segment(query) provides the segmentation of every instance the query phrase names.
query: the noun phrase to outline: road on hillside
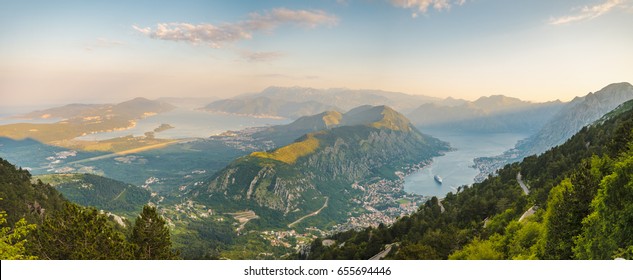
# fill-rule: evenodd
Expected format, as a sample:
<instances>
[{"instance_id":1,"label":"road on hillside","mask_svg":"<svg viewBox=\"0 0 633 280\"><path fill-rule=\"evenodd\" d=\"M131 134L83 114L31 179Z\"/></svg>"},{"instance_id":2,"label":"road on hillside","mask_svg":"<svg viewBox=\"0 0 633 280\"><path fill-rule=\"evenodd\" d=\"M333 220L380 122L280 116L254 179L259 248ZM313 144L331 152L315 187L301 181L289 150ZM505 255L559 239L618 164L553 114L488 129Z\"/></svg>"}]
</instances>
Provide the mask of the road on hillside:
<instances>
[{"instance_id":1,"label":"road on hillside","mask_svg":"<svg viewBox=\"0 0 633 280\"><path fill-rule=\"evenodd\" d=\"M520 172L518 172L516 178L520 186L526 195L530 194L529 193L529 189L527 185L522 181L522 176Z\"/></svg>"},{"instance_id":2,"label":"road on hillside","mask_svg":"<svg viewBox=\"0 0 633 280\"><path fill-rule=\"evenodd\" d=\"M445 209L442 203L442 199L438 199L438 202L437 203L440 208L442 214L443 213L445 212Z\"/></svg>"},{"instance_id":3,"label":"road on hillside","mask_svg":"<svg viewBox=\"0 0 633 280\"><path fill-rule=\"evenodd\" d=\"M522 215L519 219L518 221L520 222L529 217L533 215L536 211L538 207L536 206L532 206L525 212Z\"/></svg>"},{"instance_id":4,"label":"road on hillside","mask_svg":"<svg viewBox=\"0 0 633 280\"><path fill-rule=\"evenodd\" d=\"M317 215L324 209L329 206L328 205L329 197L326 197L325 203L324 204L321 208L316 211L304 216L293 222L289 224L288 223L288 227L292 227L303 220L309 217Z\"/></svg>"},{"instance_id":5,"label":"road on hillside","mask_svg":"<svg viewBox=\"0 0 633 280\"><path fill-rule=\"evenodd\" d=\"M369 259L370 260L379 260L383 258L391 251L392 247L395 244L388 244L384 250L378 253Z\"/></svg>"}]
</instances>

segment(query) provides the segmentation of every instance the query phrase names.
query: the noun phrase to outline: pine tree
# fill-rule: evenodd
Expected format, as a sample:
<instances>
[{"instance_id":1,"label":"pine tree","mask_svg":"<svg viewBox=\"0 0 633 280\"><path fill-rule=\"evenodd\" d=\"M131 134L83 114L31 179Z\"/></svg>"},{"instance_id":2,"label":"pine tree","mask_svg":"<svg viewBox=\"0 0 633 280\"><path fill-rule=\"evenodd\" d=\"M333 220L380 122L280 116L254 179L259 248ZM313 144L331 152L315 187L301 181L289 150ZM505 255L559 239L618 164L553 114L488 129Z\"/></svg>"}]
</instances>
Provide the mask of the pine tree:
<instances>
[{"instance_id":1,"label":"pine tree","mask_svg":"<svg viewBox=\"0 0 633 280\"><path fill-rule=\"evenodd\" d=\"M173 251L171 247L170 233L165 221L157 212L155 207L145 205L139 217L137 217L132 233L131 242L136 244L135 257L138 259L154 260L161 259L178 259L178 253Z\"/></svg>"},{"instance_id":2,"label":"pine tree","mask_svg":"<svg viewBox=\"0 0 633 280\"><path fill-rule=\"evenodd\" d=\"M94 208L86 208L67 202L63 210L45 218L41 225L30 235L30 239L27 245L27 251L32 253L41 259L59 259L63 260L80 259L94 260L105 259L133 259L133 246L125 240L125 236L114 227L107 217Z\"/></svg>"}]
</instances>

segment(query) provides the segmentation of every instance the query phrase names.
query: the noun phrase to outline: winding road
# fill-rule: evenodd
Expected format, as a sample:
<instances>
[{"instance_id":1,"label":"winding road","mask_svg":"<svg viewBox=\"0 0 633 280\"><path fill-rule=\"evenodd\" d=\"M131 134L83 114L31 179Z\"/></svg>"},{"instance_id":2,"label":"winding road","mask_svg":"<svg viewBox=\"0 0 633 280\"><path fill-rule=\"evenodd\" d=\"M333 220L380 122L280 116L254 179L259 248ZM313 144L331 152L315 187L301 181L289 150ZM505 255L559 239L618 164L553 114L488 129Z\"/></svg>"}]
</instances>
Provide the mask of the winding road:
<instances>
[{"instance_id":1,"label":"winding road","mask_svg":"<svg viewBox=\"0 0 633 280\"><path fill-rule=\"evenodd\" d=\"M531 216L535 213L538 208L539 207L535 205L531 207L528 210L522 214L518 221L520 222L524 220L526 218ZM518 172L516 178L520 186L526 195L530 194L529 193L529 186L526 185L522 180L522 176L520 172Z\"/></svg>"}]
</instances>

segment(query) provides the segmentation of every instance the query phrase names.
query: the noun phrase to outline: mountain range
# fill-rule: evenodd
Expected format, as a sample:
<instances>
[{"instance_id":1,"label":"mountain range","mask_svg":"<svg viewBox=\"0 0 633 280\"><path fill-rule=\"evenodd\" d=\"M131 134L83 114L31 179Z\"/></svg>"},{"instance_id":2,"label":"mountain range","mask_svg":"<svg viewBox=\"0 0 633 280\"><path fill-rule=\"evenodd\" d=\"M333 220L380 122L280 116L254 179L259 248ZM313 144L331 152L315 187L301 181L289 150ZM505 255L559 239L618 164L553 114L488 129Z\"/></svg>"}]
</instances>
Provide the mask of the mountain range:
<instances>
[{"instance_id":1,"label":"mountain range","mask_svg":"<svg viewBox=\"0 0 633 280\"><path fill-rule=\"evenodd\" d=\"M265 117L279 117L293 119L316 114L329 110L343 112L362 105L386 105L406 115L415 126L429 130L444 129L460 130L466 132L517 132L532 133L537 131L563 106L563 102L557 101L538 103L524 101L514 98L501 95L493 95L472 101L449 98L442 99L426 96L376 90L322 89L295 87L269 87L261 92L243 95L230 99L219 100L209 104L202 109L215 112Z\"/></svg>"},{"instance_id":2,"label":"mountain range","mask_svg":"<svg viewBox=\"0 0 633 280\"><path fill-rule=\"evenodd\" d=\"M364 105L386 105L402 112L407 112L414 109L416 105L432 102L442 102L442 99L420 95L410 95L402 93L377 90L354 90L341 88L329 89L319 89L299 87L269 87L258 93L241 95L234 98L216 101L207 105L203 109L212 111L259 116L274 116L295 119L299 117L317 114L327 110L342 111L347 111L353 108ZM453 103L462 102L454 99L447 99L446 102Z\"/></svg>"},{"instance_id":3,"label":"mountain range","mask_svg":"<svg viewBox=\"0 0 633 280\"><path fill-rule=\"evenodd\" d=\"M216 112L265 117L281 117L295 119L302 116L312 115L329 110L341 110L333 106L314 101L308 101L296 102L270 98L263 96L260 96L247 99L227 99L216 101L207 105L202 109L207 111Z\"/></svg>"},{"instance_id":4,"label":"mountain range","mask_svg":"<svg viewBox=\"0 0 633 280\"><path fill-rule=\"evenodd\" d=\"M551 119L564 104L559 101L537 103L529 102L501 95L494 95L487 97L482 97L474 101L453 106L430 103L422 105L406 115L415 125L421 128L430 130L443 129L448 129L456 131L484 133L505 132L521 132L526 133L535 132Z\"/></svg>"}]
</instances>

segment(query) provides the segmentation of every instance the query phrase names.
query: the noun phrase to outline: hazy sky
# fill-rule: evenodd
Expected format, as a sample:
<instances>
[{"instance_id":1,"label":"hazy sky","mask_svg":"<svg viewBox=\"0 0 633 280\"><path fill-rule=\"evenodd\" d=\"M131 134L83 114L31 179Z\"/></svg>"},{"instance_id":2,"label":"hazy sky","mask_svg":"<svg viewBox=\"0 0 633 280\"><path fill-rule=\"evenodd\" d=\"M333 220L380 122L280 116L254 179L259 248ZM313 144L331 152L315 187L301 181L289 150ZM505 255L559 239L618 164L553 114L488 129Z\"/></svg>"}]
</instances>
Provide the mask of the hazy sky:
<instances>
[{"instance_id":1,"label":"hazy sky","mask_svg":"<svg viewBox=\"0 0 633 280\"><path fill-rule=\"evenodd\" d=\"M502 94L532 101L567 100L599 89L612 82L633 81L633 0L539 1L473 0L209 1L0 1L0 107L23 106L27 104L118 101L138 96L153 98L164 96L209 96L226 97L247 92L257 92L269 86L344 87L356 89L379 89L434 96L473 99L483 95Z\"/></svg>"}]
</instances>

